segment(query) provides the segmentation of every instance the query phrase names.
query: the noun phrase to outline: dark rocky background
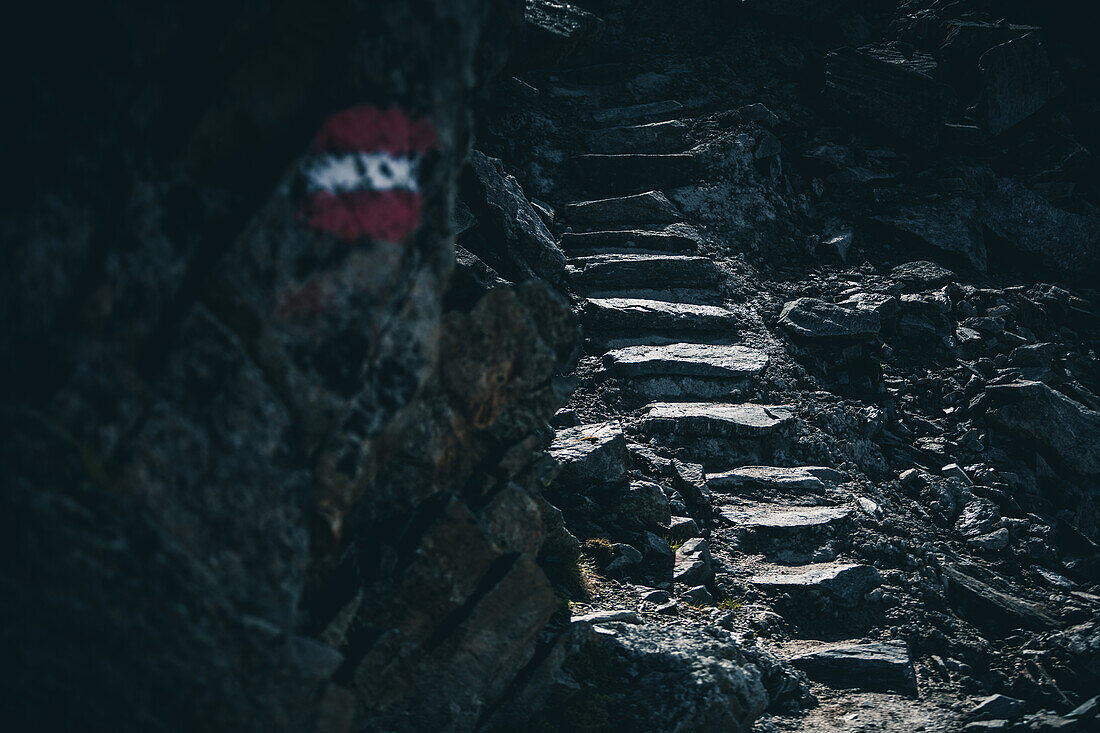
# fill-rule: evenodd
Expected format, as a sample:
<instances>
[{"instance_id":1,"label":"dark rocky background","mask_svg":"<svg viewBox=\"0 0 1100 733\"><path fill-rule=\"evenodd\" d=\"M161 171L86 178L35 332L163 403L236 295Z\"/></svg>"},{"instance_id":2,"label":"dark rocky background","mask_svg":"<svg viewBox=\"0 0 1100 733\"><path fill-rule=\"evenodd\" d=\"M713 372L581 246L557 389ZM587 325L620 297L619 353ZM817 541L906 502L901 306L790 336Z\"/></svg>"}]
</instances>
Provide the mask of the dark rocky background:
<instances>
[{"instance_id":1,"label":"dark rocky background","mask_svg":"<svg viewBox=\"0 0 1100 733\"><path fill-rule=\"evenodd\" d=\"M275 731L1095 730L1100 724L1100 377L1095 281L1100 273L1096 32L1062 3L951 1L485 0L272 0L252 3L44 8L14 17L8 52L10 147L0 222L10 262L0 275L3 705L10 730ZM333 113L365 103L430 122L437 135L417 174L424 204L418 229L400 241L343 241L305 226L297 183L315 133ZM302 312L308 283L339 289Z\"/></svg>"}]
</instances>

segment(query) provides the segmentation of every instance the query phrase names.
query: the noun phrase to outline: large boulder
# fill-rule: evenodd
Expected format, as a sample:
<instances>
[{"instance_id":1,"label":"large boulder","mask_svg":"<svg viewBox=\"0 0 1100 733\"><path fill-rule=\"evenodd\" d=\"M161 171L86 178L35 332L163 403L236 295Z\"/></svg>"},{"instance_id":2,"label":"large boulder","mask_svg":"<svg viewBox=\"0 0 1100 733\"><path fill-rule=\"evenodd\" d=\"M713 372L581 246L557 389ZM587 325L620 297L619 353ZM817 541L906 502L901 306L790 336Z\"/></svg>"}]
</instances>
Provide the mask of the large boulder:
<instances>
[{"instance_id":1,"label":"large boulder","mask_svg":"<svg viewBox=\"0 0 1100 733\"><path fill-rule=\"evenodd\" d=\"M850 343L856 341L868 340L878 334L881 326L879 315L875 311L828 303L819 299L804 297L787 303L782 310L779 319L779 325L795 337L804 340L818 342Z\"/></svg>"},{"instance_id":2,"label":"large boulder","mask_svg":"<svg viewBox=\"0 0 1100 733\"><path fill-rule=\"evenodd\" d=\"M538 722L550 731L605 730L642 730L667 732L696 730L747 731L770 702L769 688L777 692L791 686L791 673L760 652L742 647L731 633L717 628L694 629L615 622L597 625L564 659L557 675L545 688L546 712Z\"/></svg>"},{"instance_id":3,"label":"large boulder","mask_svg":"<svg viewBox=\"0 0 1100 733\"><path fill-rule=\"evenodd\" d=\"M995 425L1038 448L1057 462L1078 473L1091 475L1100 474L1100 413L1090 409L1041 382L1021 380L987 387L987 393L993 404L986 417Z\"/></svg>"},{"instance_id":4,"label":"large boulder","mask_svg":"<svg viewBox=\"0 0 1100 733\"><path fill-rule=\"evenodd\" d=\"M954 95L951 89L935 79L936 62L930 55L885 44L863 46L857 49L845 47L831 52L826 56L824 97L828 105L837 113L858 124L865 124L887 133L903 143L920 147L931 147L938 143L940 135L954 104Z\"/></svg>"}]
</instances>

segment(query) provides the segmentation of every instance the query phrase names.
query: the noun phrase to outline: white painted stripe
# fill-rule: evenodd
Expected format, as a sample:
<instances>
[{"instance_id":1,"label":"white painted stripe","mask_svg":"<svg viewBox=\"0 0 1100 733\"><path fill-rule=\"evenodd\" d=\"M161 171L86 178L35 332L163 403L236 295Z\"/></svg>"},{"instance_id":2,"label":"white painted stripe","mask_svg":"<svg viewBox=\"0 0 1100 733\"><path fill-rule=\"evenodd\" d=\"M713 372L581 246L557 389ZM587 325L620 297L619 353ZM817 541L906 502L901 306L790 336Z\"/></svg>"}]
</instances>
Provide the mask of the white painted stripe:
<instances>
[{"instance_id":1,"label":"white painted stripe","mask_svg":"<svg viewBox=\"0 0 1100 733\"><path fill-rule=\"evenodd\" d=\"M336 193L371 190L385 191L399 189L413 191L419 191L416 176L419 157L397 157L384 153L355 152L320 156L307 163L303 170L306 177L308 193L323 191Z\"/></svg>"}]
</instances>

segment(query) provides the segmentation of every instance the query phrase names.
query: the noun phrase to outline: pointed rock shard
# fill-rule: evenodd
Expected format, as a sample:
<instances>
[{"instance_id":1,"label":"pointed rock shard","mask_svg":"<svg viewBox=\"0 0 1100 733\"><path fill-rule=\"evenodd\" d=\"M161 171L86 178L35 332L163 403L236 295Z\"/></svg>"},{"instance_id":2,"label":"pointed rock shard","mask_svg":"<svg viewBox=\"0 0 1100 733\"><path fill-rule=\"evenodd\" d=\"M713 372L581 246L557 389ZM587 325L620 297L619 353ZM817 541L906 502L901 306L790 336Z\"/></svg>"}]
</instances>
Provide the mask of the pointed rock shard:
<instances>
[{"instance_id":1,"label":"pointed rock shard","mask_svg":"<svg viewBox=\"0 0 1100 733\"><path fill-rule=\"evenodd\" d=\"M761 589L791 593L808 592L822 592L847 605L856 605L865 594L882 583L882 578L877 569L868 565L849 563L824 563L803 566L785 567L776 566L773 571L752 576L748 582Z\"/></svg>"},{"instance_id":2,"label":"pointed rock shard","mask_svg":"<svg viewBox=\"0 0 1100 733\"><path fill-rule=\"evenodd\" d=\"M873 691L892 691L916 695L917 685L907 645L904 641L895 641L833 645L796 656L790 660L792 666L805 671L813 679L834 687L852 687Z\"/></svg>"},{"instance_id":3,"label":"pointed rock shard","mask_svg":"<svg viewBox=\"0 0 1100 733\"><path fill-rule=\"evenodd\" d=\"M770 434L794 421L794 413L790 407L753 404L693 403L679 403L661 402L650 405L640 424L640 429L644 434L674 437L707 437L740 438L758 437Z\"/></svg>"},{"instance_id":4,"label":"pointed rock shard","mask_svg":"<svg viewBox=\"0 0 1100 733\"><path fill-rule=\"evenodd\" d=\"M643 224L666 224L678 222L681 218L679 212L663 193L656 191L642 193L628 196L577 202L566 204L563 211L563 218L571 224L616 224L620 223Z\"/></svg>"}]
</instances>

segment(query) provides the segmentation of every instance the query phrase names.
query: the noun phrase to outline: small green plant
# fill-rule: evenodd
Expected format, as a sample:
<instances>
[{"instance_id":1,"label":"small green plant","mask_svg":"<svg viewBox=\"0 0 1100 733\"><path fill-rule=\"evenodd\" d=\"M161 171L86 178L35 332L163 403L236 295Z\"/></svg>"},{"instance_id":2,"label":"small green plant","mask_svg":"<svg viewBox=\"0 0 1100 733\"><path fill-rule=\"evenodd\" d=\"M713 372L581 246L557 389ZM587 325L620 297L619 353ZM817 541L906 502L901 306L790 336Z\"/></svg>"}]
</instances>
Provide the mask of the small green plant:
<instances>
[{"instance_id":1,"label":"small green plant","mask_svg":"<svg viewBox=\"0 0 1100 733\"><path fill-rule=\"evenodd\" d=\"M727 598L720 601L716 604L718 608L724 611L737 612L741 611L744 607L744 603L743 599Z\"/></svg>"},{"instance_id":2,"label":"small green plant","mask_svg":"<svg viewBox=\"0 0 1100 733\"><path fill-rule=\"evenodd\" d=\"M684 541L683 539L677 539L666 533L663 538L668 544L670 549L674 552L676 551L683 545Z\"/></svg>"}]
</instances>

